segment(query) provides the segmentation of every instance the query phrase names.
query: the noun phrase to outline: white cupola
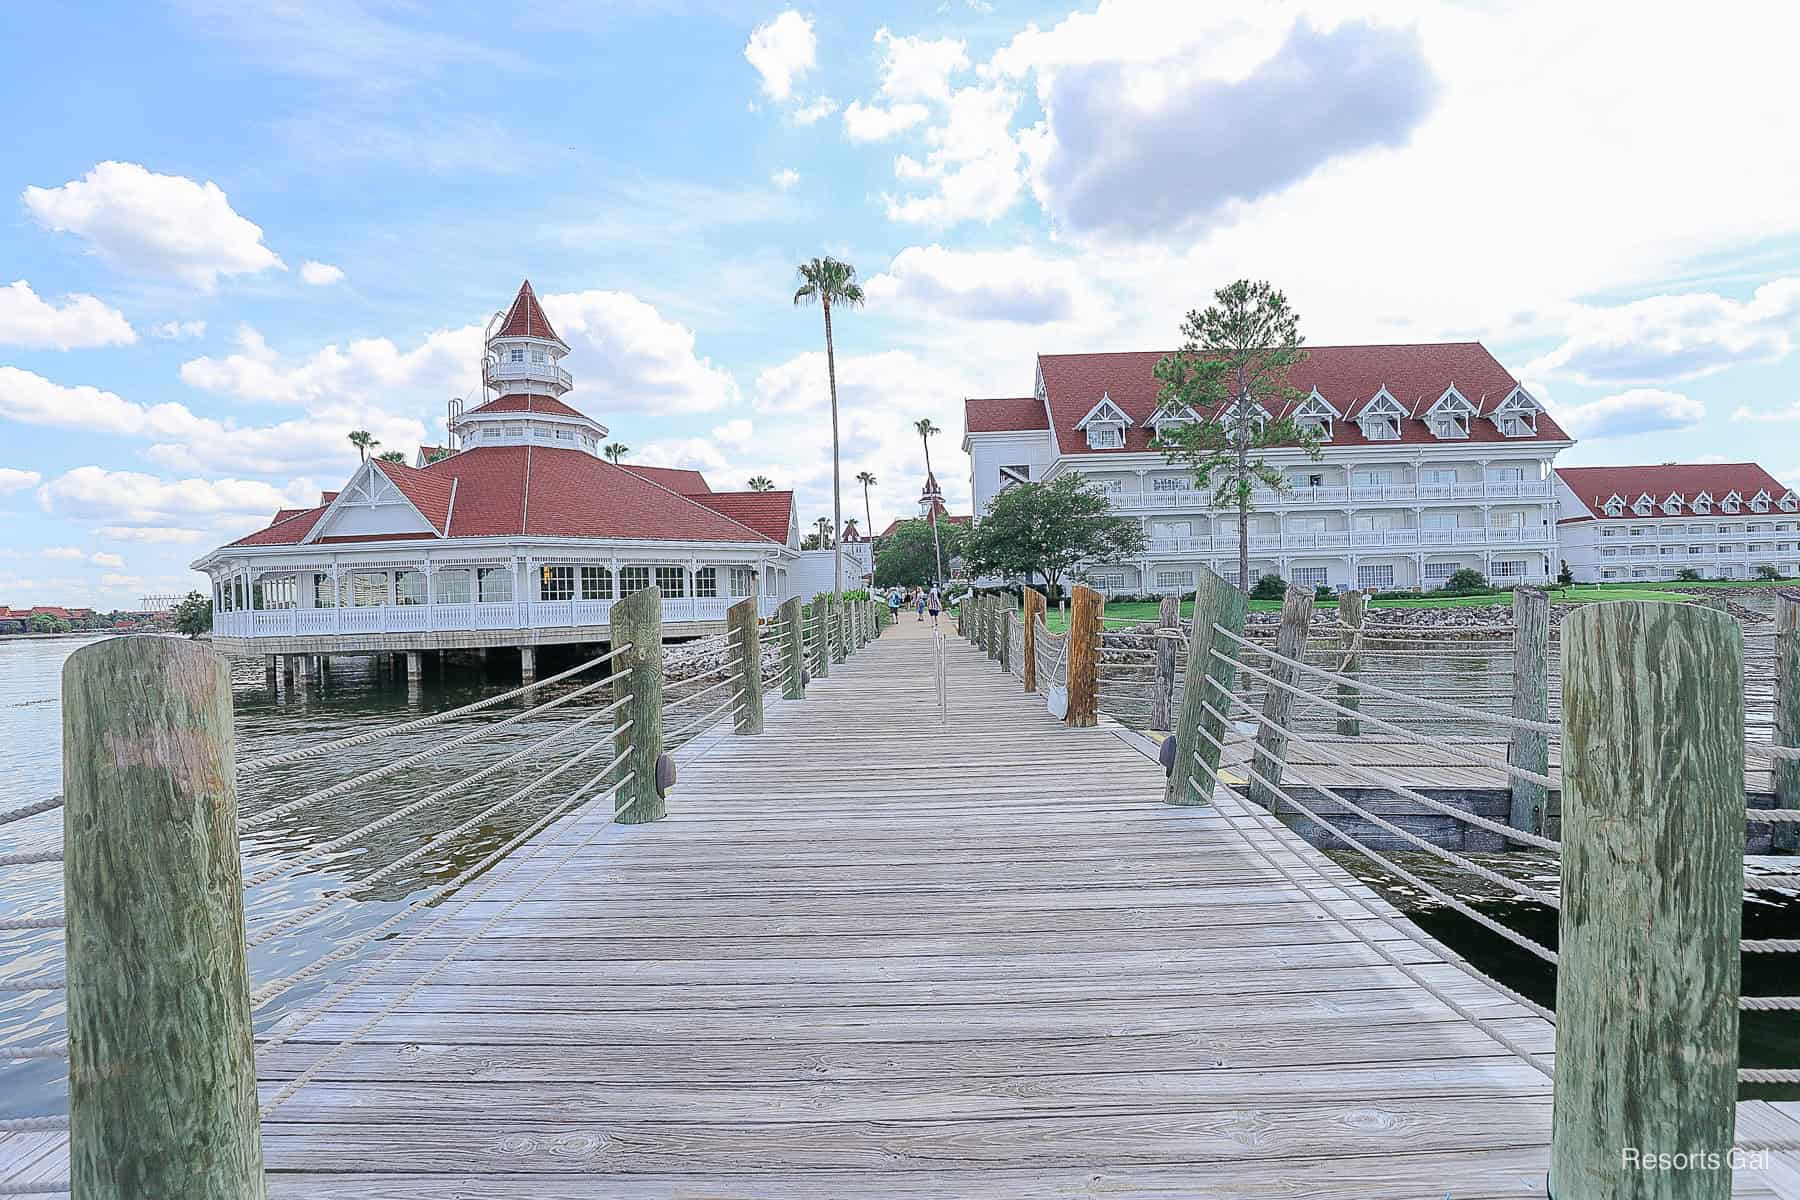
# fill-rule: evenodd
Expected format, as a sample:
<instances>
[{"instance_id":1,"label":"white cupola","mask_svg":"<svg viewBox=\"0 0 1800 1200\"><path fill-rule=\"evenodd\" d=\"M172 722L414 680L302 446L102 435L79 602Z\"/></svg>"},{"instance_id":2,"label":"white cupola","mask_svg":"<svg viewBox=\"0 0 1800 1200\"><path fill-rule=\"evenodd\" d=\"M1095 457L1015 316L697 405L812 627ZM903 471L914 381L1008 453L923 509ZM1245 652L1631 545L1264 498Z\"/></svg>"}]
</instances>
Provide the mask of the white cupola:
<instances>
[{"instance_id":1,"label":"white cupola","mask_svg":"<svg viewBox=\"0 0 1800 1200\"><path fill-rule=\"evenodd\" d=\"M582 451L599 457L608 428L568 405L562 398L574 388L571 374L559 364L570 348L555 332L526 279L509 309L490 320L482 360L483 403L464 411L461 401L453 401L448 426L460 450L499 446L536 445Z\"/></svg>"}]
</instances>

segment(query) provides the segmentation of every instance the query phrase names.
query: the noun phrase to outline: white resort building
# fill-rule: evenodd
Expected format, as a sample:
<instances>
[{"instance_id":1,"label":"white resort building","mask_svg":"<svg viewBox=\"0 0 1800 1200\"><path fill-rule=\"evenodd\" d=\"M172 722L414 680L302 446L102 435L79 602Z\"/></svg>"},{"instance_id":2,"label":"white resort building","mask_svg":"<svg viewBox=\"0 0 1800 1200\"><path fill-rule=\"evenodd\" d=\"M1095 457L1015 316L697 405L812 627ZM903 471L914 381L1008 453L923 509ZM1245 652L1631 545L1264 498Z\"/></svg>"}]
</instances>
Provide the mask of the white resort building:
<instances>
[{"instance_id":1,"label":"white resort building","mask_svg":"<svg viewBox=\"0 0 1800 1200\"><path fill-rule=\"evenodd\" d=\"M1800 575L1800 497L1755 463L1560 468L1556 471L1559 551L1577 581L1674 580L1682 570L1693 570L1702 579L1756 579L1759 567L1769 566L1788 579Z\"/></svg>"},{"instance_id":2,"label":"white resort building","mask_svg":"<svg viewBox=\"0 0 1800 1200\"><path fill-rule=\"evenodd\" d=\"M754 594L766 616L790 593L790 572L799 559L799 530L791 491L717 492L695 471L616 465L601 457L607 427L563 400L575 383L560 361L570 349L554 331L527 281L508 310L491 321L482 366L481 403L452 402L447 447L421 447L417 466L375 459L362 463L340 490L323 494L315 507L276 512L267 526L208 553L193 565L213 579L215 645L228 655L307 655L407 652L415 675L421 651L517 646L525 674L532 675L537 645L605 642L611 602L653 583L662 590L665 630L671 637L720 632L729 605Z\"/></svg>"},{"instance_id":3,"label":"white resort building","mask_svg":"<svg viewBox=\"0 0 1800 1200\"><path fill-rule=\"evenodd\" d=\"M1252 576L1275 574L1300 585L1380 590L1436 587L1460 567L1471 567L1501 584L1547 582L1557 571L1552 463L1573 442L1522 385L1477 342L1416 345L1314 347L1289 376L1300 398L1261 419L1290 417L1320 434L1324 456L1315 462L1298 448L1265 452L1293 485L1287 490L1257 489L1249 533ZM1238 549L1236 511L1216 509L1186 469L1150 446L1158 428L1215 415L1159 408L1153 370L1164 352L1039 355L1032 397L966 400L964 449L970 454L975 514L1008 485L1078 472L1110 491L1116 510L1144 522L1147 550L1135 561L1095 564L1087 570L1094 586L1109 593L1167 593L1191 590L1202 564L1234 579Z\"/></svg>"}]
</instances>

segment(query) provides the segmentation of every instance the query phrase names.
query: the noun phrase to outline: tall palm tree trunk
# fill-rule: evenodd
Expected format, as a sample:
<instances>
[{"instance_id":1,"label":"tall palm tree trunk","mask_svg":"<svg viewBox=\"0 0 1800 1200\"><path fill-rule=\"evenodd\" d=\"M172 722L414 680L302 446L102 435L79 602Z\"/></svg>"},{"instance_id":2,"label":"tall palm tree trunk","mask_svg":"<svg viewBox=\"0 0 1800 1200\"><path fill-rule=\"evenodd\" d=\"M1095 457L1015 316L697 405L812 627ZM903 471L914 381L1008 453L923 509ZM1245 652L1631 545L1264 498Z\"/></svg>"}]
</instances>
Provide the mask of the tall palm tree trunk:
<instances>
[{"instance_id":1,"label":"tall palm tree trunk","mask_svg":"<svg viewBox=\"0 0 1800 1200\"><path fill-rule=\"evenodd\" d=\"M835 374L835 361L830 301L828 296L823 296L822 301L827 349L831 415L833 463L833 531L835 536L842 529L839 439L838 401ZM842 595L842 568L841 537L833 536L834 560L834 594Z\"/></svg>"},{"instance_id":2,"label":"tall palm tree trunk","mask_svg":"<svg viewBox=\"0 0 1800 1200\"><path fill-rule=\"evenodd\" d=\"M865 536L871 547L871 561L873 557L873 544L874 538L872 516L868 485L864 483L865 503L865 517L866 521Z\"/></svg>"}]
</instances>

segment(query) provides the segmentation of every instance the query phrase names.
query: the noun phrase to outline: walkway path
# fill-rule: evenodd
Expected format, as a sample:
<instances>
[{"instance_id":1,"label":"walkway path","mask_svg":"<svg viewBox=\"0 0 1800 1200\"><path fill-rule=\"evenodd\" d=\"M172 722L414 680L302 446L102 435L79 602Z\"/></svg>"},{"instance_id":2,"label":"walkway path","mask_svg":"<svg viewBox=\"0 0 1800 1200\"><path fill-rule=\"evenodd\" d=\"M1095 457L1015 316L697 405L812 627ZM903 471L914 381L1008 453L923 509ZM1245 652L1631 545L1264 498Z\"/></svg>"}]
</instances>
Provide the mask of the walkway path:
<instances>
[{"instance_id":1,"label":"walkway path","mask_svg":"<svg viewBox=\"0 0 1800 1200\"><path fill-rule=\"evenodd\" d=\"M928 629L909 617L794 703L772 705L763 737L713 736L690 747L666 822L596 832L592 819L561 825L535 855L520 856L430 944L260 1060L269 1094L360 1027L466 936L500 920L276 1111L264 1130L272 1196L324 1200L378 1194L387 1198L868 1200L1233 1197L1542 1197L1550 1117L1550 1086L1540 1074L1429 995L1324 910L1329 905L1455 998L1537 1053L1553 1048L1550 1028L1374 915L1392 911L1323 856L1247 810L1163 806L1161 771L1110 729L1066 730L969 644L949 636L950 719L939 725ZM1273 855L1307 886L1293 885L1263 855ZM1261 830L1254 850L1233 825Z\"/></svg>"}]
</instances>

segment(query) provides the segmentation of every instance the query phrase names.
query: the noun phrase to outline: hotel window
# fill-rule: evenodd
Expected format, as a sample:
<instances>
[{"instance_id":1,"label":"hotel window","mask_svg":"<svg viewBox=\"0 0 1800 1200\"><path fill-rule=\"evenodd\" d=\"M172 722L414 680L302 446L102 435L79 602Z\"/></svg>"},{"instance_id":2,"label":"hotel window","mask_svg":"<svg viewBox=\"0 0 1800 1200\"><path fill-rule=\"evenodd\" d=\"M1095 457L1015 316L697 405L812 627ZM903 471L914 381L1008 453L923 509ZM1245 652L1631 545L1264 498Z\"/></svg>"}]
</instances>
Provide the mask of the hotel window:
<instances>
[{"instance_id":1,"label":"hotel window","mask_svg":"<svg viewBox=\"0 0 1800 1200\"><path fill-rule=\"evenodd\" d=\"M1400 436L1398 417L1390 416L1365 417L1360 423L1365 438L1372 441L1398 440Z\"/></svg>"},{"instance_id":2,"label":"hotel window","mask_svg":"<svg viewBox=\"0 0 1800 1200\"><path fill-rule=\"evenodd\" d=\"M1353 485L1361 487L1366 486L1391 486L1394 482L1394 472L1390 469L1365 469L1353 472L1352 481Z\"/></svg>"},{"instance_id":3,"label":"hotel window","mask_svg":"<svg viewBox=\"0 0 1800 1200\"><path fill-rule=\"evenodd\" d=\"M1152 523L1152 536L1158 538L1183 538L1192 536L1192 523L1188 521L1157 521Z\"/></svg>"},{"instance_id":4,"label":"hotel window","mask_svg":"<svg viewBox=\"0 0 1800 1200\"><path fill-rule=\"evenodd\" d=\"M1299 586L1314 589L1328 584L1328 568L1321 566L1311 566L1309 567L1295 567L1291 569L1292 582Z\"/></svg>"},{"instance_id":5,"label":"hotel window","mask_svg":"<svg viewBox=\"0 0 1800 1200\"><path fill-rule=\"evenodd\" d=\"M1327 532L1328 528L1327 518L1323 516L1292 516L1288 518L1287 531L1291 533L1317 534Z\"/></svg>"},{"instance_id":6,"label":"hotel window","mask_svg":"<svg viewBox=\"0 0 1800 1200\"><path fill-rule=\"evenodd\" d=\"M558 428L556 432L556 436L557 440L573 443L576 439L575 431L567 429Z\"/></svg>"},{"instance_id":7,"label":"hotel window","mask_svg":"<svg viewBox=\"0 0 1800 1200\"><path fill-rule=\"evenodd\" d=\"M574 599L575 579L575 570L573 566L561 565L545 565L540 568L540 601L565 601Z\"/></svg>"},{"instance_id":8,"label":"hotel window","mask_svg":"<svg viewBox=\"0 0 1800 1200\"><path fill-rule=\"evenodd\" d=\"M686 568L676 566L657 566L655 570L655 582L665 599L686 598Z\"/></svg>"},{"instance_id":9,"label":"hotel window","mask_svg":"<svg viewBox=\"0 0 1800 1200\"><path fill-rule=\"evenodd\" d=\"M1457 483L1457 471L1453 468L1425 468L1420 471L1420 482L1427 484L1444 485L1451 485Z\"/></svg>"},{"instance_id":10,"label":"hotel window","mask_svg":"<svg viewBox=\"0 0 1800 1200\"><path fill-rule=\"evenodd\" d=\"M1287 478L1288 484L1292 487L1310 487L1314 488L1323 486L1323 473L1290 472Z\"/></svg>"},{"instance_id":11,"label":"hotel window","mask_svg":"<svg viewBox=\"0 0 1800 1200\"><path fill-rule=\"evenodd\" d=\"M358 572L350 575L350 601L353 606L382 606L388 603L389 578L385 572L375 573Z\"/></svg>"},{"instance_id":12,"label":"hotel window","mask_svg":"<svg viewBox=\"0 0 1800 1200\"><path fill-rule=\"evenodd\" d=\"M1165 591L1184 590L1193 586L1193 576L1191 572L1183 571L1158 571L1156 575L1156 585L1159 591Z\"/></svg>"},{"instance_id":13,"label":"hotel window","mask_svg":"<svg viewBox=\"0 0 1800 1200\"><path fill-rule=\"evenodd\" d=\"M1431 530L1453 530L1458 526L1458 520L1455 513L1428 512L1420 515L1420 528Z\"/></svg>"},{"instance_id":14,"label":"hotel window","mask_svg":"<svg viewBox=\"0 0 1800 1200\"><path fill-rule=\"evenodd\" d=\"M318 608L331 608L339 606L341 581L335 582L330 574L316 573L312 575L313 598L313 607Z\"/></svg>"},{"instance_id":15,"label":"hotel window","mask_svg":"<svg viewBox=\"0 0 1800 1200\"><path fill-rule=\"evenodd\" d=\"M1525 560L1499 560L1495 562L1493 574L1500 577L1522 577L1526 574L1527 564Z\"/></svg>"},{"instance_id":16,"label":"hotel window","mask_svg":"<svg viewBox=\"0 0 1800 1200\"><path fill-rule=\"evenodd\" d=\"M1499 421L1499 429L1505 437L1522 437L1535 433L1535 414L1504 414Z\"/></svg>"},{"instance_id":17,"label":"hotel window","mask_svg":"<svg viewBox=\"0 0 1800 1200\"><path fill-rule=\"evenodd\" d=\"M471 573L467 568L436 571L433 577L433 585L437 605L457 605L470 603L472 598L471 585Z\"/></svg>"},{"instance_id":18,"label":"hotel window","mask_svg":"<svg viewBox=\"0 0 1800 1200\"><path fill-rule=\"evenodd\" d=\"M509 359L513 363L523 363L525 360L523 348L515 348L510 351Z\"/></svg>"},{"instance_id":19,"label":"hotel window","mask_svg":"<svg viewBox=\"0 0 1800 1200\"><path fill-rule=\"evenodd\" d=\"M1468 418L1466 414L1443 414L1433 420L1433 434L1440 438L1468 438Z\"/></svg>"},{"instance_id":20,"label":"hotel window","mask_svg":"<svg viewBox=\"0 0 1800 1200\"><path fill-rule=\"evenodd\" d=\"M400 605L423 605L429 603L429 596L426 578L422 572L415 570L401 570L395 574L396 602Z\"/></svg>"},{"instance_id":21,"label":"hotel window","mask_svg":"<svg viewBox=\"0 0 1800 1200\"><path fill-rule=\"evenodd\" d=\"M1110 495L1115 495L1123 493L1123 480L1115 478L1109 479L1094 479L1089 482L1098 487L1101 491Z\"/></svg>"},{"instance_id":22,"label":"hotel window","mask_svg":"<svg viewBox=\"0 0 1800 1200\"><path fill-rule=\"evenodd\" d=\"M1102 449L1111 449L1122 448L1124 440L1123 427L1115 423L1095 423L1087 428L1087 443L1089 448Z\"/></svg>"},{"instance_id":23,"label":"hotel window","mask_svg":"<svg viewBox=\"0 0 1800 1200\"><path fill-rule=\"evenodd\" d=\"M746 597L756 594L757 569L748 567L731 567L729 577L732 597Z\"/></svg>"},{"instance_id":24,"label":"hotel window","mask_svg":"<svg viewBox=\"0 0 1800 1200\"><path fill-rule=\"evenodd\" d=\"M542 349L533 349L532 354L532 361L535 363L548 363L548 355L546 351Z\"/></svg>"},{"instance_id":25,"label":"hotel window","mask_svg":"<svg viewBox=\"0 0 1800 1200\"><path fill-rule=\"evenodd\" d=\"M650 568L646 566L625 566L620 569L620 598L629 596L650 586L651 582Z\"/></svg>"},{"instance_id":26,"label":"hotel window","mask_svg":"<svg viewBox=\"0 0 1800 1200\"><path fill-rule=\"evenodd\" d=\"M610 568L602 566L583 566L580 571L581 579L581 599L586 600L604 600L613 598L613 580Z\"/></svg>"},{"instance_id":27,"label":"hotel window","mask_svg":"<svg viewBox=\"0 0 1800 1200\"><path fill-rule=\"evenodd\" d=\"M1392 589L1394 585L1394 567L1390 564L1370 564L1357 567L1358 587L1365 590L1381 590Z\"/></svg>"},{"instance_id":28,"label":"hotel window","mask_svg":"<svg viewBox=\"0 0 1800 1200\"><path fill-rule=\"evenodd\" d=\"M1524 482L1524 471L1522 467L1512 466L1514 467L1498 467L1490 468L1487 473L1487 481L1492 482Z\"/></svg>"},{"instance_id":29,"label":"hotel window","mask_svg":"<svg viewBox=\"0 0 1800 1200\"><path fill-rule=\"evenodd\" d=\"M694 574L694 595L698 598L718 598L718 578L717 567L709 567L698 568Z\"/></svg>"},{"instance_id":30,"label":"hotel window","mask_svg":"<svg viewBox=\"0 0 1800 1200\"><path fill-rule=\"evenodd\" d=\"M1601 552L1602 557L1615 557L1619 555L1620 551L1614 548L1604 548Z\"/></svg>"},{"instance_id":31,"label":"hotel window","mask_svg":"<svg viewBox=\"0 0 1800 1200\"><path fill-rule=\"evenodd\" d=\"M484 603L512 602L513 598L513 575L510 567L492 567L477 569L477 591L479 602Z\"/></svg>"},{"instance_id":32,"label":"hotel window","mask_svg":"<svg viewBox=\"0 0 1800 1200\"><path fill-rule=\"evenodd\" d=\"M1121 572L1104 572L1092 575L1092 586L1096 589L1102 591L1111 591L1122 590L1125 585L1125 575Z\"/></svg>"},{"instance_id":33,"label":"hotel window","mask_svg":"<svg viewBox=\"0 0 1800 1200\"><path fill-rule=\"evenodd\" d=\"M1186 475L1164 475L1151 478L1151 491L1159 493L1179 492L1192 490L1192 480Z\"/></svg>"}]
</instances>

